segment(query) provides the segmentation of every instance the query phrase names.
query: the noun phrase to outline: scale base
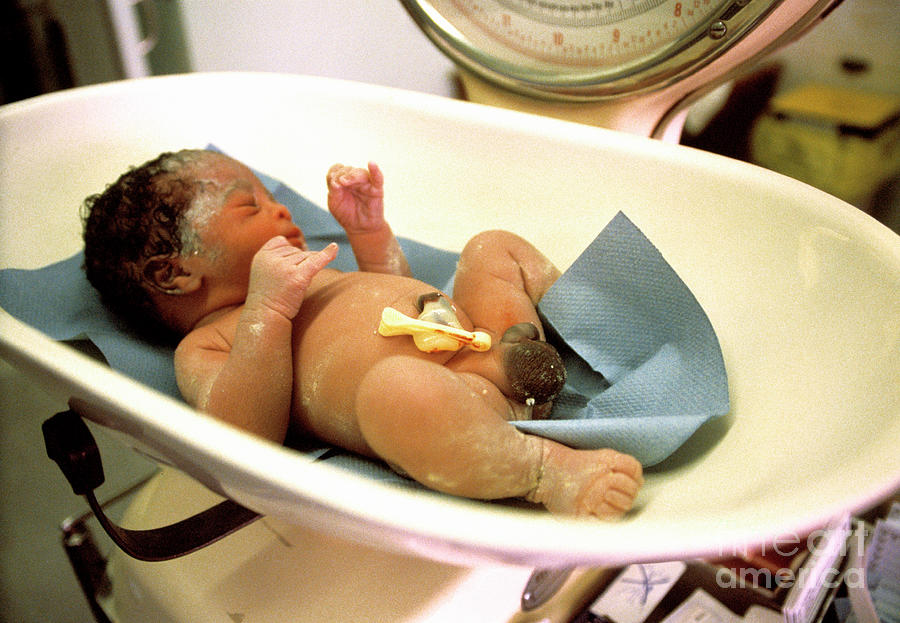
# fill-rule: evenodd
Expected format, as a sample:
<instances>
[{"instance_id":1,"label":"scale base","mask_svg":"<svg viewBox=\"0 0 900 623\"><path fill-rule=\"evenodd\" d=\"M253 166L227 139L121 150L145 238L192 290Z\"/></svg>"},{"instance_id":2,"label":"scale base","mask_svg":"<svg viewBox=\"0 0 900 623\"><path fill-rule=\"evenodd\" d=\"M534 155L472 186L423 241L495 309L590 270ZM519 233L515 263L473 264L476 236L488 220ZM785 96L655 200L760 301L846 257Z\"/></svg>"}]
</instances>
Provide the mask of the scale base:
<instances>
[{"instance_id":1,"label":"scale base","mask_svg":"<svg viewBox=\"0 0 900 623\"><path fill-rule=\"evenodd\" d=\"M480 620L516 623L568 621L609 578L612 569L576 569L554 597L535 610L523 612L520 606L523 589L534 568L495 564L470 568L441 563L414 555L381 550L308 528L289 524L271 517L264 517L210 546L184 557L164 562L140 562L116 550L109 558L109 576L113 592L108 602L112 620L121 623L136 621L211 623L225 621L325 621L354 620L428 622L451 622ZM175 469L164 469L137 493L122 521L131 528L151 527L183 518L184 514L217 503L223 499Z\"/></svg>"}]
</instances>

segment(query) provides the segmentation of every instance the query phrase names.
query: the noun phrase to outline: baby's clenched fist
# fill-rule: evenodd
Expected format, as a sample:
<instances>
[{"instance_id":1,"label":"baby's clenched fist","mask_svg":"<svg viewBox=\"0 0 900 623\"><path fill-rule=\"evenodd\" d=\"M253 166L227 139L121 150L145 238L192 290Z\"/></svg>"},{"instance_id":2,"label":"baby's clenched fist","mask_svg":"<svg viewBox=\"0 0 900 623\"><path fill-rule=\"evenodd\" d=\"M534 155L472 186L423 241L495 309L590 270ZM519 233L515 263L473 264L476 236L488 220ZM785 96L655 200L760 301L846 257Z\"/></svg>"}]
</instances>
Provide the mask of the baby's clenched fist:
<instances>
[{"instance_id":1,"label":"baby's clenched fist","mask_svg":"<svg viewBox=\"0 0 900 623\"><path fill-rule=\"evenodd\" d=\"M283 236L278 236L268 241L255 255L252 263L246 304L264 306L291 320L298 314L307 290L314 276L336 257L338 248L336 243L332 243L319 252L304 251L294 246Z\"/></svg>"}]
</instances>

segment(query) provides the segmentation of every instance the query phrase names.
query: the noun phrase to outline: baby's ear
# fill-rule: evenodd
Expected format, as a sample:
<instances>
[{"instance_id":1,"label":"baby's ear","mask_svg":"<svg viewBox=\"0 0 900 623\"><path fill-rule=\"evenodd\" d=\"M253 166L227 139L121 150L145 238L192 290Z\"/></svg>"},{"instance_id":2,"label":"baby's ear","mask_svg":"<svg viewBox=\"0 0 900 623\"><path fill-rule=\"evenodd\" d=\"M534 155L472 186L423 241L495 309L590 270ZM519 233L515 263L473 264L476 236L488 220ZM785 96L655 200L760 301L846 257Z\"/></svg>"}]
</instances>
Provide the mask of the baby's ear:
<instances>
[{"instance_id":1,"label":"baby's ear","mask_svg":"<svg viewBox=\"0 0 900 623\"><path fill-rule=\"evenodd\" d=\"M202 280L199 276L194 276L185 267L178 256L156 256L148 260L144 266L142 271L144 282L153 289L165 294L174 295L193 293L200 287Z\"/></svg>"}]
</instances>

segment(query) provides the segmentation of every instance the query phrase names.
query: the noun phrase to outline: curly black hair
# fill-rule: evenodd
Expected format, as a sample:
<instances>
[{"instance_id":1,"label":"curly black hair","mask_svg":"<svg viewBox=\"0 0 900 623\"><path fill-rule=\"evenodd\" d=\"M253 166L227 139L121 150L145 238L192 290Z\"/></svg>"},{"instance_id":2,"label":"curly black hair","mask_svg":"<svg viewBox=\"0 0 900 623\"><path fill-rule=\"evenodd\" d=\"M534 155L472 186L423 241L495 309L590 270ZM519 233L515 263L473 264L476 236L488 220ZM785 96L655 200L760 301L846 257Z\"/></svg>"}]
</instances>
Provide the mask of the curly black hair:
<instances>
[{"instance_id":1,"label":"curly black hair","mask_svg":"<svg viewBox=\"0 0 900 623\"><path fill-rule=\"evenodd\" d=\"M201 150L184 150L177 152L166 152L122 175L103 192L86 198L83 208L84 269L88 280L98 291L104 304L141 336L156 341L171 342L179 337L161 320L149 292L153 282L150 267L152 258L170 258L179 255L182 245L180 231L184 214L190 206L197 188L185 175L185 169L209 153Z\"/></svg>"}]
</instances>

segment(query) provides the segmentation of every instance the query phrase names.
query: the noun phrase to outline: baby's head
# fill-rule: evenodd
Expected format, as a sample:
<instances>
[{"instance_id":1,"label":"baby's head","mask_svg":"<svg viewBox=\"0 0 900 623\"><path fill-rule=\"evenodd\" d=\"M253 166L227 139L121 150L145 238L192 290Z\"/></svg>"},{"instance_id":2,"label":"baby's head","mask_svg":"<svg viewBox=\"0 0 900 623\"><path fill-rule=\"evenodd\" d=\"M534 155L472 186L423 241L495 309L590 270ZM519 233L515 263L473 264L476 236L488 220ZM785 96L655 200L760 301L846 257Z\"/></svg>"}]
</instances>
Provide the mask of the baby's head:
<instances>
[{"instance_id":1,"label":"baby's head","mask_svg":"<svg viewBox=\"0 0 900 623\"><path fill-rule=\"evenodd\" d=\"M169 331L159 317L150 295L148 279L154 258L179 255L182 248L182 228L184 219L196 192L187 173L207 156L206 151L186 150L175 153L167 152L125 173L102 193L87 198L84 205L85 272L88 280L99 292L105 304L132 326L146 333L164 336Z\"/></svg>"},{"instance_id":2,"label":"baby's head","mask_svg":"<svg viewBox=\"0 0 900 623\"><path fill-rule=\"evenodd\" d=\"M251 204L254 210L283 211L277 218L290 222L289 212L275 202L247 167L221 154L202 150L184 150L165 153L125 173L102 193L89 197L84 206L85 271L87 277L110 309L143 335L159 339L175 339L186 330L171 319L171 310L187 304L194 287L207 287L213 280L207 274L209 267L224 265L229 258L226 245L232 242L214 234L225 203ZM293 225L273 231L271 225L256 238L298 231ZM239 258L249 272L249 250ZM243 221L228 226L250 229ZM247 278L239 273L238 280Z\"/></svg>"}]
</instances>

